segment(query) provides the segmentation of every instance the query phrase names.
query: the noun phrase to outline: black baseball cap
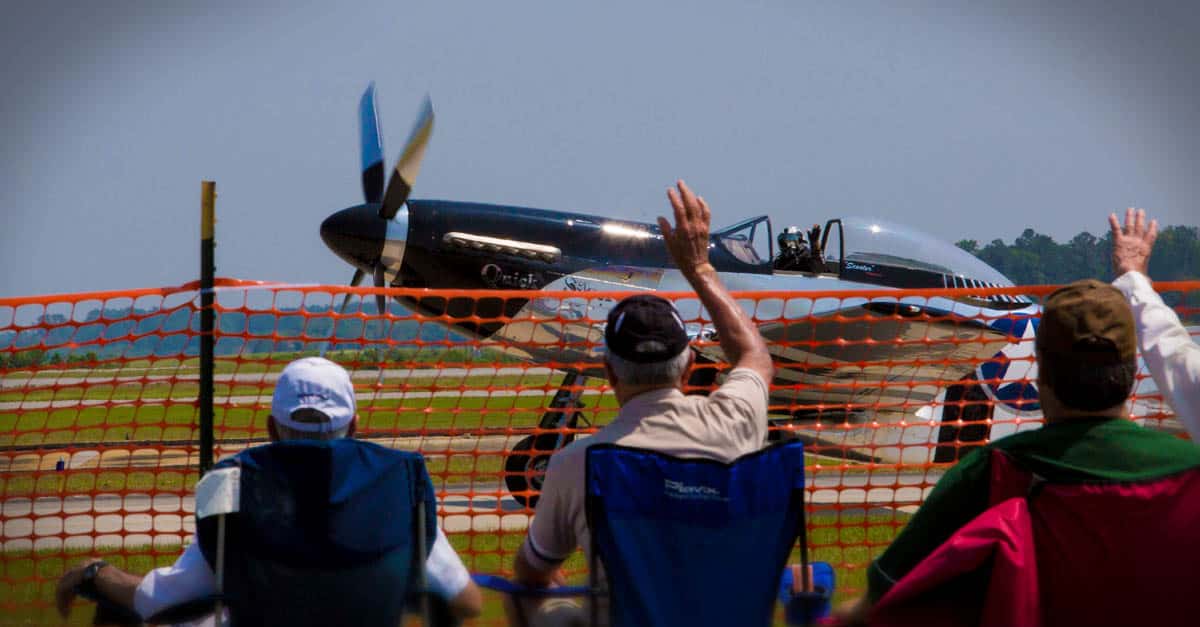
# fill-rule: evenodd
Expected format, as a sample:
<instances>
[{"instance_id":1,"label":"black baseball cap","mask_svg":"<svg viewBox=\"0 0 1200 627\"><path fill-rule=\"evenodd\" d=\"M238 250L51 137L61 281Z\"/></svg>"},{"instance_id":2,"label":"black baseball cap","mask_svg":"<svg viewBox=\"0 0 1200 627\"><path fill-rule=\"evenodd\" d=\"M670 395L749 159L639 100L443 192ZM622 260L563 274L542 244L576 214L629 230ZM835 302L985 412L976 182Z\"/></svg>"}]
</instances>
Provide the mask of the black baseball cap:
<instances>
[{"instance_id":1,"label":"black baseball cap","mask_svg":"<svg viewBox=\"0 0 1200 627\"><path fill-rule=\"evenodd\" d=\"M666 361L679 355L688 345L688 336L683 322L672 303L661 297L649 294L640 294L622 299L608 314L605 335L606 346L610 352L628 361L638 363L649 363Z\"/></svg>"}]
</instances>

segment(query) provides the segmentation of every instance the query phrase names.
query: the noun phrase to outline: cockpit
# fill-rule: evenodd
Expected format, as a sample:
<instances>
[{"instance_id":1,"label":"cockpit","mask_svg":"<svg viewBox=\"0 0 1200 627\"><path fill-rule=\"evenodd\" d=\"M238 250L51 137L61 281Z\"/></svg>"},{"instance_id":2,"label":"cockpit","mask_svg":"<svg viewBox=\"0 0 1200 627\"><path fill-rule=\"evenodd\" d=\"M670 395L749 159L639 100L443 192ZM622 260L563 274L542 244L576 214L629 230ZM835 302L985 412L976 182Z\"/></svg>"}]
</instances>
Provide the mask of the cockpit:
<instances>
[{"instance_id":1,"label":"cockpit","mask_svg":"<svg viewBox=\"0 0 1200 627\"><path fill-rule=\"evenodd\" d=\"M838 273L836 265L831 267L826 264L821 252L824 243L822 226L814 224L807 230L794 226L786 227L776 238L772 238L772 226L768 216L759 216L736 224L714 234L718 250L728 255L733 265L743 265L745 268L726 268L729 270L765 274L781 272L802 272L816 274Z\"/></svg>"},{"instance_id":2,"label":"cockpit","mask_svg":"<svg viewBox=\"0 0 1200 627\"><path fill-rule=\"evenodd\" d=\"M730 257L731 264L742 268L729 270L765 274L799 274L833 276L846 281L902 288L1004 287L1014 285L1005 276L969 253L917 230L874 218L850 217L828 220L824 226L814 225L810 228L788 227L782 231L777 241L773 236L771 221L767 216L758 216L738 223L714 234L715 247ZM1029 303L1023 297L997 296L988 300L1016 305Z\"/></svg>"}]
</instances>

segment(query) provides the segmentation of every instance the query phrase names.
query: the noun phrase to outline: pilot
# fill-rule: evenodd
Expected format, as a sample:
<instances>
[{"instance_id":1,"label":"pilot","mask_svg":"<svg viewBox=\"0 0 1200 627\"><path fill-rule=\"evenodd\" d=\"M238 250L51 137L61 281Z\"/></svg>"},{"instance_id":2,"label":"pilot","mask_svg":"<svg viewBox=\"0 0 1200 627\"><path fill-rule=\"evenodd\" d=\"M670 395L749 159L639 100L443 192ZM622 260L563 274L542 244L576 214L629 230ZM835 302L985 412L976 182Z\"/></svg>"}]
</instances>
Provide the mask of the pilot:
<instances>
[{"instance_id":1,"label":"pilot","mask_svg":"<svg viewBox=\"0 0 1200 627\"><path fill-rule=\"evenodd\" d=\"M789 226L777 238L779 246L779 252L774 261L775 270L794 271L805 271L809 270L810 249L805 242L805 235L802 229L796 226Z\"/></svg>"}]
</instances>

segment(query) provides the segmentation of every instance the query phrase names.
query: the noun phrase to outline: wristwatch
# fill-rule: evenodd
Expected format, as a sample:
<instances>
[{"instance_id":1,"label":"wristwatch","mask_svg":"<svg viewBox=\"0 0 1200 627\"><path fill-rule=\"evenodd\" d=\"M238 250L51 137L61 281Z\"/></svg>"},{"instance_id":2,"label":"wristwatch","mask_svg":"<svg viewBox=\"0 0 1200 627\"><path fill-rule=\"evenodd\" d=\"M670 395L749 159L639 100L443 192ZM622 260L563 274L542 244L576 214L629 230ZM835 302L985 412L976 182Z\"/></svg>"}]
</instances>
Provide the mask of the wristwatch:
<instances>
[{"instance_id":1,"label":"wristwatch","mask_svg":"<svg viewBox=\"0 0 1200 627\"><path fill-rule=\"evenodd\" d=\"M95 579L99 571L108 565L105 561L99 560L88 565L84 570L82 578L77 587L77 592L82 596L90 600L97 601L102 599L95 585Z\"/></svg>"},{"instance_id":2,"label":"wristwatch","mask_svg":"<svg viewBox=\"0 0 1200 627\"><path fill-rule=\"evenodd\" d=\"M92 624L98 625L139 626L144 623L137 612L103 596L96 586L95 580L100 570L110 565L103 561L96 561L85 567L81 581L75 591L81 596L96 603L97 605Z\"/></svg>"}]
</instances>

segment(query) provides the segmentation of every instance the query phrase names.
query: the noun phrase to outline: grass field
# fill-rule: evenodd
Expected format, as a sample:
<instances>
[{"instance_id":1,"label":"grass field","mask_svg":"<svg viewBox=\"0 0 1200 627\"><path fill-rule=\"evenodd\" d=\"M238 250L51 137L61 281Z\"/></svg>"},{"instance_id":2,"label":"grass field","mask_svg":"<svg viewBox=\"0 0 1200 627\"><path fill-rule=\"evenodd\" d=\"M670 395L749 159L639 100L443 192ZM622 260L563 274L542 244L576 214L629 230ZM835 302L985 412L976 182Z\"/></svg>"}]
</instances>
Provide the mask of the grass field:
<instances>
[{"instance_id":1,"label":"grass field","mask_svg":"<svg viewBox=\"0 0 1200 627\"><path fill-rule=\"evenodd\" d=\"M132 441L175 441L195 439L196 406L186 402L171 403L169 399L194 398L198 391L194 383L152 383L88 387L71 386L56 390L36 390L25 393L9 392L2 395L11 402L56 400L138 401L128 405L0 410L0 447L54 444L89 444ZM506 376L453 376L410 380L405 383L385 380L377 389L382 398L372 398L372 393L359 393L361 432L382 432L419 429L454 430L535 426L552 397L560 375L535 374ZM218 440L265 437L271 387L215 385L214 429ZM616 403L611 394L602 395L585 395L585 416L594 423L605 424L615 415ZM431 396L431 392L463 393L471 391L483 392L478 396ZM251 397L230 405L223 397ZM516 392L520 395L489 395L491 391ZM411 394L405 398L387 398L387 394Z\"/></svg>"},{"instance_id":2,"label":"grass field","mask_svg":"<svg viewBox=\"0 0 1200 627\"><path fill-rule=\"evenodd\" d=\"M155 567L170 565L181 550L176 544L154 547L133 547L119 552L101 547L93 551L75 551L7 552L3 555L4 575L0 590L0 609L3 613L2 625L37 624L57 624L59 620L52 607L55 580L64 570L78 561L94 555L131 572L144 573ZM840 513L818 512L811 521L810 543L812 559L837 564L864 564L892 539L907 518L904 514L865 514L859 510ZM448 535L450 541L472 572L509 573L514 555L523 540L523 533L464 533ZM838 592L834 602L850 597L865 586L865 569L841 567L838 571ZM502 600L498 594L485 591L485 608L480 624L503 624ZM563 565L574 583L584 582L586 565L582 552L577 552ZM91 607L80 601L74 608L69 624L90 624ZM790 561L800 562L797 551Z\"/></svg>"},{"instance_id":3,"label":"grass field","mask_svg":"<svg viewBox=\"0 0 1200 627\"><path fill-rule=\"evenodd\" d=\"M104 493L186 494L199 478L186 449L197 440L196 365L195 360L135 360L113 368L85 369L70 367L21 373L0 394L0 452L21 448L13 456L38 457L31 472L0 471L0 498L85 495ZM439 487L498 482L506 450L472 450L473 438L490 434L519 435L537 424L562 376L540 372L517 374L461 373L462 362L441 363L436 359L414 353L405 365L389 364L386 371L357 367L355 382L359 390L360 434L375 438L425 431L468 435L459 440L465 451L421 439L431 474ZM907 518L903 513L860 509L836 513L823 509L809 522L813 558L837 564L841 595L863 587L864 566L894 535ZM279 371L293 355L273 355L269 362L217 359L217 373L228 378L216 384L215 429L218 444L266 439L272 380L256 380L255 376ZM0 624L42 624L59 622L50 606L55 578L83 553L69 550L5 551L0 560ZM474 572L506 572L524 531L450 533L451 541ZM136 573L174 561L179 547L164 545L155 547L132 547L118 553L102 548L91 550ZM99 448L116 467L74 466L64 472L46 472L60 454L56 446L68 446L65 455L91 448ZM618 409L612 394L585 394L583 414L595 426L607 425ZM866 472L868 468L838 460L810 457L810 464L845 473ZM503 615L499 598L488 593L484 623L500 624ZM566 563L577 579L584 575L582 553ZM88 624L91 609L79 606L70 624ZM28 408L20 403L67 403L66 407ZM420 375L392 369L419 368ZM601 391L597 381L590 381L590 390Z\"/></svg>"},{"instance_id":4,"label":"grass field","mask_svg":"<svg viewBox=\"0 0 1200 627\"><path fill-rule=\"evenodd\" d=\"M110 401L132 400L161 401L173 398L196 397L199 392L199 385L189 380L154 380L146 375L127 375L122 373L113 378L117 382L96 381L94 375L86 383L58 385L26 390L0 393L0 402L73 401L85 400ZM377 390L392 392L417 391L440 391L460 389L486 390L491 389L511 390L545 388L549 386L551 379L561 379L561 375L538 374L470 375L456 373L433 376L418 374L385 375L373 379L372 384ZM274 379L232 385L218 381L213 384L215 397L269 396L273 390Z\"/></svg>"},{"instance_id":5,"label":"grass field","mask_svg":"<svg viewBox=\"0 0 1200 627\"><path fill-rule=\"evenodd\" d=\"M324 356L354 371L377 370L381 368L418 368L431 365L485 363L506 365L527 363L497 350L476 351L473 347L448 346L443 344L432 344L417 348L390 349L383 360L369 349L327 351ZM72 363L48 364L24 368L13 368L12 373L19 376L32 376L36 378L49 378L78 373L126 376L149 376L167 374L182 376L199 376L199 358L156 357L150 358L100 360L92 363ZM300 357L316 355L318 350L244 354L236 357L215 357L214 362L214 373L218 375L238 373L247 374L278 373L291 361Z\"/></svg>"}]
</instances>

